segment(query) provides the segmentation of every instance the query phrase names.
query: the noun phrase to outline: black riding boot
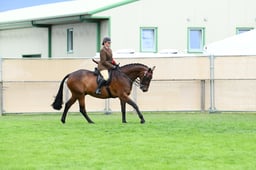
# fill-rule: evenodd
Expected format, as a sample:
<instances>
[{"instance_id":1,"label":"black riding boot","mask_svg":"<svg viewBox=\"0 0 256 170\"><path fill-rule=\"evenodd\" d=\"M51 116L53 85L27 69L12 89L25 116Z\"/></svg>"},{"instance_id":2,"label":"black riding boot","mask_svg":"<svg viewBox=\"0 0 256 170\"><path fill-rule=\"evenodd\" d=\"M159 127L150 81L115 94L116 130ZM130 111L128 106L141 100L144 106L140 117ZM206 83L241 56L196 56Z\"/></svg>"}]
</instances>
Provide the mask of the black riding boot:
<instances>
[{"instance_id":1,"label":"black riding boot","mask_svg":"<svg viewBox=\"0 0 256 170\"><path fill-rule=\"evenodd\" d=\"M96 90L95 94L100 95L101 93L101 88L105 83L106 81L103 79L101 79Z\"/></svg>"}]
</instances>

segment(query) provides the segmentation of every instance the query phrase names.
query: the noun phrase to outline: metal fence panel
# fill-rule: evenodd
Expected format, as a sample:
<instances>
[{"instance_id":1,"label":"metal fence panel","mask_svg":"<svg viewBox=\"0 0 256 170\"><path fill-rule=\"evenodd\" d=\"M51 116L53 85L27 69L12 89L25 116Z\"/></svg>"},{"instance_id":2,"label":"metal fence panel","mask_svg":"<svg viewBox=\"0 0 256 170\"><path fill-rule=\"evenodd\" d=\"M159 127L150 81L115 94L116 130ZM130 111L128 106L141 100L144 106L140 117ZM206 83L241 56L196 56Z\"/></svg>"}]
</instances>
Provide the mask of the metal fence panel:
<instances>
[{"instance_id":1,"label":"metal fence panel","mask_svg":"<svg viewBox=\"0 0 256 170\"><path fill-rule=\"evenodd\" d=\"M156 66L152 82L148 92L144 93L139 90L138 87L134 86L131 96L137 103L142 111L189 111L208 110L211 105L210 71L214 71L214 100L216 109L226 111L256 111L256 95L255 91L256 79L256 56L215 56L212 70L210 67L210 57L206 56L183 56L173 57L162 57L154 58L142 57L138 58L134 57L118 58L115 60L122 65L130 63L142 63L151 67ZM89 59L81 59L2 59L1 70L2 81L1 94L1 111L4 113L43 112L56 112L50 106L53 101L53 97L56 95L60 82L66 74L81 68L84 69L93 70L96 65ZM120 103L118 99L103 100L87 96L86 99L86 106L88 111L104 111L108 110L115 111L120 111ZM65 102L70 95L69 90L65 87L64 92ZM69 111L79 111L77 102ZM134 109L127 106L127 110L131 111Z\"/></svg>"}]
</instances>

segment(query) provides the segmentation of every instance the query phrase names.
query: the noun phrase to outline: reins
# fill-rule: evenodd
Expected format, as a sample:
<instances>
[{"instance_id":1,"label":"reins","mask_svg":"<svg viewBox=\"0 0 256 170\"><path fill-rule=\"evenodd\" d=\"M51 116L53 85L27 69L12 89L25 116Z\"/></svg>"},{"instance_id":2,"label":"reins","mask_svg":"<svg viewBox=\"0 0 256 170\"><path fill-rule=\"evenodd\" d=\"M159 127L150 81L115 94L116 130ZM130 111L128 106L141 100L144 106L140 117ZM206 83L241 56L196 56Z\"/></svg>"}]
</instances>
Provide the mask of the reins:
<instances>
[{"instance_id":1,"label":"reins","mask_svg":"<svg viewBox=\"0 0 256 170\"><path fill-rule=\"evenodd\" d=\"M130 77L121 71L120 70L118 67L117 71L125 76L125 78L127 78L132 84L133 82L135 86L140 87L140 79L137 77L134 81L130 79Z\"/></svg>"},{"instance_id":2,"label":"reins","mask_svg":"<svg viewBox=\"0 0 256 170\"><path fill-rule=\"evenodd\" d=\"M138 78L137 77L134 81L129 78L126 74L120 71L119 67L119 65L117 70L116 68L116 70L125 75L125 76L132 84L133 82L135 86L140 87L141 83L140 85L140 79ZM99 62L94 59L91 60L95 63L98 64L98 63Z\"/></svg>"}]
</instances>

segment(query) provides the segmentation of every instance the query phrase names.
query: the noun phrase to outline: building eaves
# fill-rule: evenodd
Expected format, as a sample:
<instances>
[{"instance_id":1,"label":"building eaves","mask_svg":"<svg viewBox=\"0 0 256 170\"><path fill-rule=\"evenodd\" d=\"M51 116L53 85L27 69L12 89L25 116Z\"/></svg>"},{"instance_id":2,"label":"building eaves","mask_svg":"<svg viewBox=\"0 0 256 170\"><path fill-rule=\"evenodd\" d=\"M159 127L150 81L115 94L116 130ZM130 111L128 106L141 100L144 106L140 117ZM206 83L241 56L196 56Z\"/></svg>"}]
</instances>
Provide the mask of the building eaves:
<instances>
[{"instance_id":1,"label":"building eaves","mask_svg":"<svg viewBox=\"0 0 256 170\"><path fill-rule=\"evenodd\" d=\"M112 9L113 8L114 8L124 5L137 1L140 1L138 0L125 0L118 2L114 4L110 4L105 6L101 8L96 9L88 12L88 14L92 15L97 13Z\"/></svg>"},{"instance_id":2,"label":"building eaves","mask_svg":"<svg viewBox=\"0 0 256 170\"><path fill-rule=\"evenodd\" d=\"M72 1L68 1L50 4L36 6L13 10L2 12L0 14L0 29L6 29L24 27L28 27L33 26L33 23L53 24L79 22L81 17L89 17L96 13L104 11L124 5L137 1L138 0L110 0L106 1L98 0L74 0Z\"/></svg>"}]
</instances>

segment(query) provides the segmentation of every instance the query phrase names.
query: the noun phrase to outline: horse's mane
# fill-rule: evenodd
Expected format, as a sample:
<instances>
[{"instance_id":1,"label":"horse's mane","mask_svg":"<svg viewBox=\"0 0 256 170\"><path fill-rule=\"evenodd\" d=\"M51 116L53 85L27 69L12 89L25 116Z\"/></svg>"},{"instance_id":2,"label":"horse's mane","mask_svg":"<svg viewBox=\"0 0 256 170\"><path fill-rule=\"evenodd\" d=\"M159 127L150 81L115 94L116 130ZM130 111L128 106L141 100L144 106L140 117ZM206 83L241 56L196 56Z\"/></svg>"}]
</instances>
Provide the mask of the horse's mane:
<instances>
[{"instance_id":1,"label":"horse's mane","mask_svg":"<svg viewBox=\"0 0 256 170\"><path fill-rule=\"evenodd\" d=\"M142 67L146 69L149 68L145 65L140 63L132 63L128 64L125 65L121 66L120 65L120 70L124 70L122 71L127 70L129 70L133 68L137 68L135 67L139 68L140 67L141 68ZM125 74L121 71L122 72L118 71L116 72L114 73L116 74L121 75Z\"/></svg>"},{"instance_id":2,"label":"horse's mane","mask_svg":"<svg viewBox=\"0 0 256 170\"><path fill-rule=\"evenodd\" d=\"M120 67L126 69L124 68L128 68L136 66L141 66L147 68L149 67L145 65L140 63L129 63L131 64L127 64L123 66Z\"/></svg>"}]
</instances>

